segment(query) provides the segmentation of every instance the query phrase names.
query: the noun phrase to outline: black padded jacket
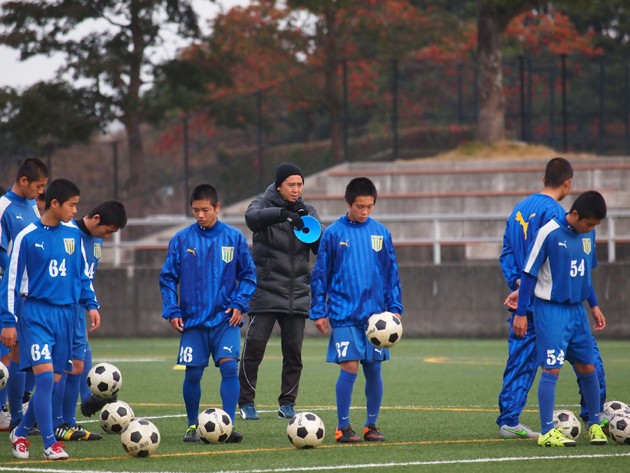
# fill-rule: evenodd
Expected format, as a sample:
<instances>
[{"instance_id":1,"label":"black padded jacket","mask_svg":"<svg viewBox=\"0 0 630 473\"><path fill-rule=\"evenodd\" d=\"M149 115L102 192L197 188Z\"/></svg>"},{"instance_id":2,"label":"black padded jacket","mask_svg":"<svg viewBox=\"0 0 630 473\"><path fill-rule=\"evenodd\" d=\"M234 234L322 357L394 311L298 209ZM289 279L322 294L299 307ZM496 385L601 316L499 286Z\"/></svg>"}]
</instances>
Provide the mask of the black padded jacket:
<instances>
[{"instance_id":1,"label":"black padded jacket","mask_svg":"<svg viewBox=\"0 0 630 473\"><path fill-rule=\"evenodd\" d=\"M310 278L311 272L310 253L317 254L318 242L307 244L300 241L294 233L294 227L288 222L282 221L281 211L293 205L283 199L276 189L273 183L264 192L250 203L245 214L246 224L253 233L253 257L257 274L257 287L250 301L250 314L284 314L307 317L310 309ZM305 203L301 197L297 201L304 203L310 215L320 220L314 207Z\"/></svg>"}]
</instances>

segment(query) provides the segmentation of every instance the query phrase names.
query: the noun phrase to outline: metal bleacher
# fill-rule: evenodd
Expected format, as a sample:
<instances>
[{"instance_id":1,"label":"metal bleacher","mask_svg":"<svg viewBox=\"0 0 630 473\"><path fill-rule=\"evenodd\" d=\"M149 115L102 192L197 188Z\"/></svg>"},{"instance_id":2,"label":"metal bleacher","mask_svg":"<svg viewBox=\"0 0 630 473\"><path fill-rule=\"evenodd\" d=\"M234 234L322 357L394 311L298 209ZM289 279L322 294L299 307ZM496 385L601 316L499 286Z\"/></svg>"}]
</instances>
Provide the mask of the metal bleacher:
<instances>
[{"instance_id":1,"label":"metal bleacher","mask_svg":"<svg viewBox=\"0 0 630 473\"><path fill-rule=\"evenodd\" d=\"M495 160L442 161L426 159L415 161L368 163L345 163L305 178L304 199L316 207L324 224L328 224L347 211L343 195L347 183L352 177L365 176L375 181L379 194L373 216L387 225L392 233L401 265L407 259L420 260L437 264L449 261L496 259L499 255L505 220L517 201L542 189L542 179L546 159L520 160ZM593 188L603 193L609 206L609 215L598 229L598 238L606 249L605 255L610 262L627 256L625 248L630 242L630 159L622 157L571 158L575 171L572 192L563 203L566 209L579 193ZM106 248L115 266L139 261L138 252L158 251L162 254L174 232L193 221L189 218L155 217L151 219L130 219L129 225L153 225L167 227L146 238L133 242L117 240ZM222 208L220 219L243 231L251 242L251 233L245 225L243 214L248 204L248 200Z\"/></svg>"}]
</instances>

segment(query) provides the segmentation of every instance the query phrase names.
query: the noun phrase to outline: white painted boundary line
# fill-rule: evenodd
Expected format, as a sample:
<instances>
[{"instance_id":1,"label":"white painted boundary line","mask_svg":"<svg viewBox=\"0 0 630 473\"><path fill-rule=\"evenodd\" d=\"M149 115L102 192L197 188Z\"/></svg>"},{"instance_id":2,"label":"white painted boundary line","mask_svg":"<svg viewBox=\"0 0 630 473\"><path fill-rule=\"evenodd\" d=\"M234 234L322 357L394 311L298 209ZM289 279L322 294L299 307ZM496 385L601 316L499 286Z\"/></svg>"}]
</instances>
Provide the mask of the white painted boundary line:
<instances>
[{"instance_id":1,"label":"white painted boundary line","mask_svg":"<svg viewBox=\"0 0 630 473\"><path fill-rule=\"evenodd\" d=\"M385 468L397 468L415 466L444 465L469 464L494 463L509 461L523 462L527 461L550 460L558 460L594 458L603 459L607 458L630 457L630 452L619 454L594 454L549 456L515 457L488 458L453 460L404 462L357 464L299 467L241 470L219 470L214 473L283 473L313 471L333 471L340 470L377 468L381 470ZM129 471L119 471L91 470L81 469L75 470L52 468L6 467L0 466L0 471L27 473L138 473ZM181 472L167 472L163 471L155 472L146 471L142 473L183 473Z\"/></svg>"}]
</instances>

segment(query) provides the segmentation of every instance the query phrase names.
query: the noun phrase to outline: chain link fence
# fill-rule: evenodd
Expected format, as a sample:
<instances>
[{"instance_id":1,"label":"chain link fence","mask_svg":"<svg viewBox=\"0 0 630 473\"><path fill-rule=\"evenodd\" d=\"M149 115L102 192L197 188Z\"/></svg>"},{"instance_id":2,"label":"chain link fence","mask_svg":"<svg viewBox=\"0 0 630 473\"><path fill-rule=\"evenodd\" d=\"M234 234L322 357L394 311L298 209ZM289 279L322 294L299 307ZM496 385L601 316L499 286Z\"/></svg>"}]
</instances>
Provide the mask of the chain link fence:
<instances>
[{"instance_id":1,"label":"chain link fence","mask_svg":"<svg viewBox=\"0 0 630 473\"><path fill-rule=\"evenodd\" d=\"M338 153L333 152L330 105L322 95L323 73L315 71L251 94L216 100L193 113L163 123L158 127L145 127L142 132L146 173L142 190L128 190L129 160L126 135L121 130L87 144L63 149L51 147L44 159L50 166L53 178L62 176L74 180L83 191L80 212L86 212L100 201L117 197L129 205L131 217L162 214L183 215L188 213L188 194L195 185L206 182L217 186L223 206L254 196L272 182L275 166L282 161L294 161L309 175L339 162L407 159L431 156L474 140L478 107L477 72L475 62L441 63L404 59L391 60L353 60L340 63L336 91L338 118ZM509 58L504 61L504 88L506 100L506 130L508 138L547 145L561 152L585 152L601 154L630 155L629 109L630 105L629 65L600 58L558 56ZM29 154L28 143L12 143L5 137L0 157L3 173L1 185L10 186L19 161Z\"/></svg>"}]
</instances>

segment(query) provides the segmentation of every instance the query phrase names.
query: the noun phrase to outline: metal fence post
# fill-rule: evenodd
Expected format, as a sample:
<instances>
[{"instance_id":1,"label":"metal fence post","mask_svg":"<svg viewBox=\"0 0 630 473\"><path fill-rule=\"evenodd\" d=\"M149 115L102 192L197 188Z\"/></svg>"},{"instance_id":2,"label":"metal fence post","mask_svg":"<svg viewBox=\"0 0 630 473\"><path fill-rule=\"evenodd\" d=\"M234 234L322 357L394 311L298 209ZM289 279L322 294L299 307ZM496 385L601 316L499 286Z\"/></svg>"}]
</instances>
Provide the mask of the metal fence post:
<instances>
[{"instance_id":1,"label":"metal fence post","mask_svg":"<svg viewBox=\"0 0 630 473\"><path fill-rule=\"evenodd\" d=\"M182 122L183 130L183 148L184 170L184 202L185 204L184 215L188 215L189 203L189 145L188 122L188 115L184 114Z\"/></svg>"},{"instance_id":2,"label":"metal fence post","mask_svg":"<svg viewBox=\"0 0 630 473\"><path fill-rule=\"evenodd\" d=\"M256 94L256 163L258 178L258 190L263 191L263 164L262 135L262 91L258 90Z\"/></svg>"},{"instance_id":3,"label":"metal fence post","mask_svg":"<svg viewBox=\"0 0 630 473\"><path fill-rule=\"evenodd\" d=\"M111 143L112 145L112 149L113 171L113 196L115 200L118 200L119 189L118 176L118 141L115 141Z\"/></svg>"},{"instance_id":4,"label":"metal fence post","mask_svg":"<svg viewBox=\"0 0 630 473\"><path fill-rule=\"evenodd\" d=\"M398 157L399 137L398 132L398 59L393 59L391 64L392 68L392 160L396 160Z\"/></svg>"},{"instance_id":5,"label":"metal fence post","mask_svg":"<svg viewBox=\"0 0 630 473\"><path fill-rule=\"evenodd\" d=\"M520 111L521 133L521 139L524 143L527 141L526 122L525 97L525 79L524 56L519 54L519 81L520 103Z\"/></svg>"},{"instance_id":6,"label":"metal fence post","mask_svg":"<svg viewBox=\"0 0 630 473\"><path fill-rule=\"evenodd\" d=\"M563 148L563 152L567 152L568 148L567 125L567 98L566 75L566 54L561 54L561 79L562 101L562 126Z\"/></svg>"},{"instance_id":7,"label":"metal fence post","mask_svg":"<svg viewBox=\"0 0 630 473\"><path fill-rule=\"evenodd\" d=\"M601 58L599 65L599 97L600 105L599 116L598 139L598 153L601 154L603 150L604 141L605 137L605 65L604 58Z\"/></svg>"},{"instance_id":8,"label":"metal fence post","mask_svg":"<svg viewBox=\"0 0 630 473\"><path fill-rule=\"evenodd\" d=\"M608 232L608 262L616 262L616 254L615 231L615 219L611 217L607 218Z\"/></svg>"},{"instance_id":9,"label":"metal fence post","mask_svg":"<svg viewBox=\"0 0 630 473\"><path fill-rule=\"evenodd\" d=\"M437 265L441 264L441 248L440 241L441 237L440 224L439 220L433 218L432 222L433 230L433 262Z\"/></svg>"}]
</instances>

